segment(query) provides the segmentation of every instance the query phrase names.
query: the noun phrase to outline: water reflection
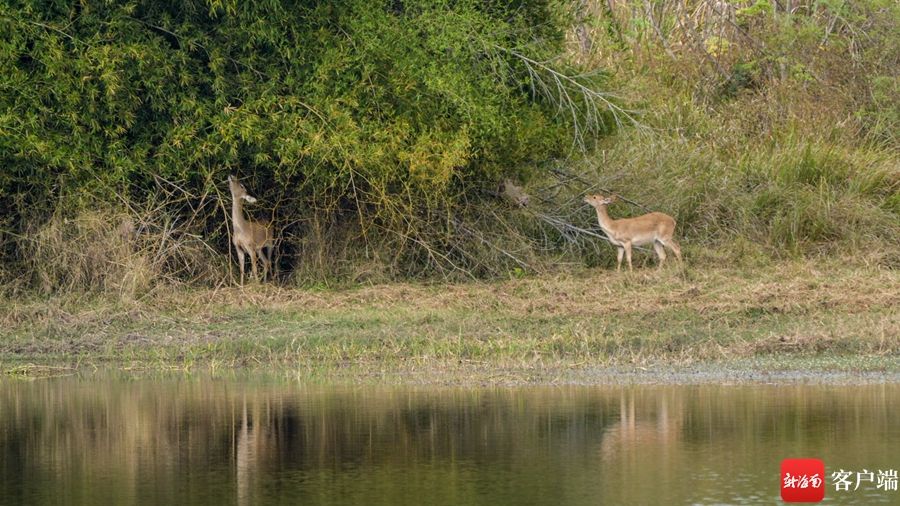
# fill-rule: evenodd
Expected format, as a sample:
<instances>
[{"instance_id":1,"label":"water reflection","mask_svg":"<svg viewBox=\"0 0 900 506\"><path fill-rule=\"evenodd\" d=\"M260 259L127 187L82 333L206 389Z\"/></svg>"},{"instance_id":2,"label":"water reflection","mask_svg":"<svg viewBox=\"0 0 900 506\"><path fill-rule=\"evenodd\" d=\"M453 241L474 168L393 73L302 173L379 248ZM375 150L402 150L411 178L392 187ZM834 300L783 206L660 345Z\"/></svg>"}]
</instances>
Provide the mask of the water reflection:
<instances>
[{"instance_id":1,"label":"water reflection","mask_svg":"<svg viewBox=\"0 0 900 506\"><path fill-rule=\"evenodd\" d=\"M782 457L823 457L829 470L900 468L900 387L892 385L841 387L727 387L717 386L524 388L511 389L329 388L287 383L218 380L193 377L150 381L109 378L0 382L0 503L14 504L86 504L348 504L644 504L778 502L778 469ZM869 489L842 495L852 502L890 502L900 495Z\"/></svg>"}]
</instances>

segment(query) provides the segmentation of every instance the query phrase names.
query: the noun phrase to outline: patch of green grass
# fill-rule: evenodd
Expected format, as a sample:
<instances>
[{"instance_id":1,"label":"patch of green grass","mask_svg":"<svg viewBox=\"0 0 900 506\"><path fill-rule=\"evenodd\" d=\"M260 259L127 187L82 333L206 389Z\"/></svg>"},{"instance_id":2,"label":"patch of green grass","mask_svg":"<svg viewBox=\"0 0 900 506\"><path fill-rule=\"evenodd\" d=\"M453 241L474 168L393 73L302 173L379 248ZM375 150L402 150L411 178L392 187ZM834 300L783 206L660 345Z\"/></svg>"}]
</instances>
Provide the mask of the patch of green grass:
<instances>
[{"instance_id":1,"label":"patch of green grass","mask_svg":"<svg viewBox=\"0 0 900 506\"><path fill-rule=\"evenodd\" d=\"M480 364L487 369L549 367L685 365L762 359L794 361L801 367L811 358L828 356L895 365L900 349L900 319L893 311L900 302L900 276L893 270L843 266L837 263L792 262L751 269L639 270L630 275L598 270L487 283L449 284L442 287L396 284L317 292L263 286L215 291L172 292L139 302L106 299L1 300L5 318L0 335L0 360L5 371L26 364L192 369L197 367L308 368L331 370L353 367L372 371L427 367L440 371Z\"/></svg>"}]
</instances>

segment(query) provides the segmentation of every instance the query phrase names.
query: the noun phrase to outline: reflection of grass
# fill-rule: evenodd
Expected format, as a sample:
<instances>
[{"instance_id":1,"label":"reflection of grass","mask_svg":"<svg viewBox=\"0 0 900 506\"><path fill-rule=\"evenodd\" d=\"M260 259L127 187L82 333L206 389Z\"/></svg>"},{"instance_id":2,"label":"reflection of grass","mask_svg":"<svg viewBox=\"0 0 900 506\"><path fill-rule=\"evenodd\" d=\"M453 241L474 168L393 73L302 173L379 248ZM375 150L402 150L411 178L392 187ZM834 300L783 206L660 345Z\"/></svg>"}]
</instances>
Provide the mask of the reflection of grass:
<instances>
[{"instance_id":1,"label":"reflection of grass","mask_svg":"<svg viewBox=\"0 0 900 506\"><path fill-rule=\"evenodd\" d=\"M670 270L660 273L643 269L630 276L603 270L500 282L444 285L395 284L324 292L279 289L271 286L159 294L149 301L115 301L107 299L0 300L0 348L6 371L23 362L54 364L109 364L120 367L180 368L284 365L333 370L350 367L365 371L432 368L445 371L475 367L494 369L573 366L620 366L685 365L722 360L741 363L760 358L807 367L812 357L837 369L854 362L868 369L894 369L900 349L900 318L892 310L900 305L900 278L895 271L805 263L784 263L754 269Z\"/></svg>"},{"instance_id":2,"label":"reflection of grass","mask_svg":"<svg viewBox=\"0 0 900 506\"><path fill-rule=\"evenodd\" d=\"M75 367L63 365L58 366L41 364L25 363L7 369L4 371L6 375L13 377L18 377L22 378L31 377L39 377L44 378L66 376L74 375L78 372Z\"/></svg>"}]
</instances>

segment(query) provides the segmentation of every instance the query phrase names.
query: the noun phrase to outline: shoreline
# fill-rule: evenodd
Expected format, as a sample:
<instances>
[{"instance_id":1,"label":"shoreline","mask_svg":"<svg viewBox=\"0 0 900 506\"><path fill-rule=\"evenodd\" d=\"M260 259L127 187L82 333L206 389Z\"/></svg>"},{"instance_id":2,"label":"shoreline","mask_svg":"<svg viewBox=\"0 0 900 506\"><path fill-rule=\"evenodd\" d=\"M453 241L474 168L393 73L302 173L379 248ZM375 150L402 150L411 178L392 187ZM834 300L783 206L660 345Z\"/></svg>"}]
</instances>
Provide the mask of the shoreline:
<instances>
[{"instance_id":1,"label":"shoreline","mask_svg":"<svg viewBox=\"0 0 900 506\"><path fill-rule=\"evenodd\" d=\"M900 385L900 359L885 358L870 364L880 369L828 369L826 364L835 358L814 357L806 362L805 367L790 368L790 362L781 363L779 368L773 368L771 361L716 363L702 363L689 366L669 366L662 364L648 366L595 366L567 367L563 365L527 367L492 366L487 368L468 366L444 367L417 367L386 369L369 366L348 366L335 368L299 369L283 366L275 367L212 368L206 365L189 368L144 367L134 364L123 367L110 364L81 364L73 366L44 364L0 362L0 369L6 381L73 377L89 380L117 377L139 380L145 379L208 378L231 380L239 379L280 383L295 382L307 385L374 387L459 387L463 388L546 387L581 387L680 386L847 386L889 384Z\"/></svg>"}]
</instances>

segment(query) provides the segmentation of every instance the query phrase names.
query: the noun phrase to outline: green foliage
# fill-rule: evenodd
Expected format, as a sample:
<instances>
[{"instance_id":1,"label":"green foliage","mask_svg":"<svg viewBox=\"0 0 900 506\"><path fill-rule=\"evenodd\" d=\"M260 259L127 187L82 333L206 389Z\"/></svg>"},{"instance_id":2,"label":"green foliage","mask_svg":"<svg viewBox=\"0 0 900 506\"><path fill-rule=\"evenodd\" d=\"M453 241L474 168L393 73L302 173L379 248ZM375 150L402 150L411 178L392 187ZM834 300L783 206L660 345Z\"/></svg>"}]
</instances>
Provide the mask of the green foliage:
<instances>
[{"instance_id":1,"label":"green foliage","mask_svg":"<svg viewBox=\"0 0 900 506\"><path fill-rule=\"evenodd\" d=\"M0 6L0 80L0 206L12 211L0 226L21 233L29 222L104 202L137 203L157 199L161 185L187 195L174 213L194 212L204 196L224 192L222 183L229 172L241 174L256 196L278 208L270 210L292 233L302 236L314 213L324 213L357 228L363 238L373 226L397 237L413 237L419 245L449 232L446 221L460 205L475 199L504 176L527 178L538 163L568 152L574 135L584 145L613 126L589 95L600 87L602 77L546 62L563 51L565 30L572 20L568 8L553 1L374 2L361 0L294 2L185 1L67 2L32 0ZM226 238L215 206L208 206L199 219L210 221L200 229L224 247ZM554 88L556 74L577 76Z\"/></svg>"},{"instance_id":2,"label":"green foliage","mask_svg":"<svg viewBox=\"0 0 900 506\"><path fill-rule=\"evenodd\" d=\"M872 138L889 146L895 146L900 145L900 139L897 134L900 130L900 92L900 76L895 75L891 76L877 75L870 79L871 102L868 106L858 111L858 116L868 128Z\"/></svg>"},{"instance_id":3,"label":"green foliage","mask_svg":"<svg viewBox=\"0 0 900 506\"><path fill-rule=\"evenodd\" d=\"M735 14L738 19L759 16L771 15L773 8L772 3L767 0L758 0L749 6L737 9Z\"/></svg>"},{"instance_id":4,"label":"green foliage","mask_svg":"<svg viewBox=\"0 0 900 506\"><path fill-rule=\"evenodd\" d=\"M722 95L730 98L735 96L742 90L750 88L759 82L761 70L757 61L752 61L748 62L736 62L733 66L728 80L723 84Z\"/></svg>"}]
</instances>

